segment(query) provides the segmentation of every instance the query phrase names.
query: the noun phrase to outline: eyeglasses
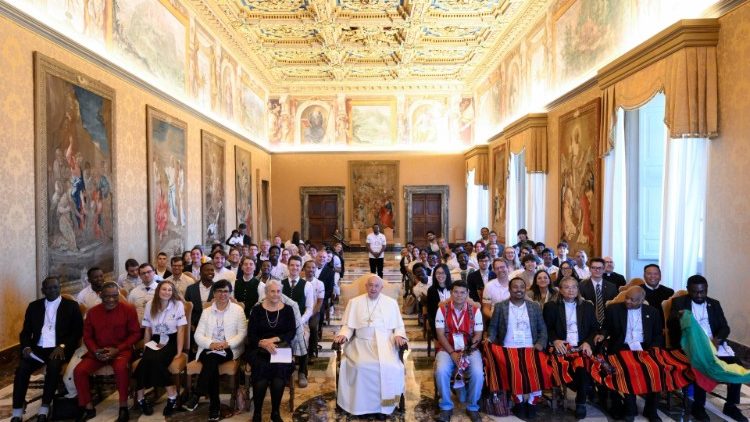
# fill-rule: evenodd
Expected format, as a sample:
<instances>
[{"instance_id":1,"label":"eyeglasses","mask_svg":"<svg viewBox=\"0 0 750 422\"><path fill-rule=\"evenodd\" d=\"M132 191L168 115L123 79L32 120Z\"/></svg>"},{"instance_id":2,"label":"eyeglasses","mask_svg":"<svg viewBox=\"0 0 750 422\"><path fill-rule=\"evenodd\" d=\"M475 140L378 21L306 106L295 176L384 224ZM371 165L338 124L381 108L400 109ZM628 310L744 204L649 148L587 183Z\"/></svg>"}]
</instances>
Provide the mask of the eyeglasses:
<instances>
[{"instance_id":1,"label":"eyeglasses","mask_svg":"<svg viewBox=\"0 0 750 422\"><path fill-rule=\"evenodd\" d=\"M600 266L593 266L589 268L591 268L591 270L604 270L604 267Z\"/></svg>"},{"instance_id":2,"label":"eyeglasses","mask_svg":"<svg viewBox=\"0 0 750 422\"><path fill-rule=\"evenodd\" d=\"M214 295L221 293L222 294L229 294L230 292L229 290L225 289L219 289L214 291Z\"/></svg>"},{"instance_id":3,"label":"eyeglasses","mask_svg":"<svg viewBox=\"0 0 750 422\"><path fill-rule=\"evenodd\" d=\"M146 270L148 271L140 272L140 275L145 275L150 274L154 272L154 270Z\"/></svg>"}]
</instances>

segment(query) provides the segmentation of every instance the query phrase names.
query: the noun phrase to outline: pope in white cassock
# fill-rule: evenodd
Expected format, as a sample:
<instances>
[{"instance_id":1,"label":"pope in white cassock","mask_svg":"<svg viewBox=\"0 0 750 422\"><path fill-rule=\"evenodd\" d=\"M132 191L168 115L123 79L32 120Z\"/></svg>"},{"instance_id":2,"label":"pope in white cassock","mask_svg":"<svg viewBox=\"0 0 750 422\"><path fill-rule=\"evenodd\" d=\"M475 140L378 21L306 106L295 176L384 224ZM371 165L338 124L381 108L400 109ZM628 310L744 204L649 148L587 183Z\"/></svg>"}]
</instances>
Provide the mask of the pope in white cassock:
<instances>
[{"instance_id":1,"label":"pope in white cassock","mask_svg":"<svg viewBox=\"0 0 750 422\"><path fill-rule=\"evenodd\" d=\"M337 402L342 409L353 415L374 414L388 415L393 412L404 390L404 366L398 356L398 348L406 344L407 340L403 321L398 304L395 300L381 293L384 281L373 274L366 282L367 293L356 297L349 301L344 312L342 327L334 342L345 343L340 369Z\"/></svg>"}]
</instances>

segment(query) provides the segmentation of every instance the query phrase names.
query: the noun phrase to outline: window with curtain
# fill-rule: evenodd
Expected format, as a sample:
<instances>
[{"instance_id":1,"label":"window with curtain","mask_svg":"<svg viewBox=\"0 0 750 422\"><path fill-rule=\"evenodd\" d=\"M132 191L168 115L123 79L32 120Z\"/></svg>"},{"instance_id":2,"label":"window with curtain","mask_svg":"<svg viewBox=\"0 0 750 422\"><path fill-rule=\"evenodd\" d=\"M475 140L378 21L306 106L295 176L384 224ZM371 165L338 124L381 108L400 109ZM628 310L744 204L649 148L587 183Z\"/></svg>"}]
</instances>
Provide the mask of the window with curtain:
<instances>
[{"instance_id":1,"label":"window with curtain","mask_svg":"<svg viewBox=\"0 0 750 422\"><path fill-rule=\"evenodd\" d=\"M604 159L603 254L614 256L616 271L624 273L628 278L642 277L644 265L657 262L662 270L662 284L677 289L684 288L687 277L702 272L708 150L708 140L691 138L669 139L668 130L664 123L665 97L660 93L638 109L618 112L614 149Z\"/></svg>"},{"instance_id":2,"label":"window with curtain","mask_svg":"<svg viewBox=\"0 0 750 422\"><path fill-rule=\"evenodd\" d=\"M514 244L517 237L517 231L521 228L526 228L526 177L525 154L523 151L518 154L510 153L509 174L507 189L506 214L506 239L508 244Z\"/></svg>"},{"instance_id":3,"label":"window with curtain","mask_svg":"<svg viewBox=\"0 0 750 422\"><path fill-rule=\"evenodd\" d=\"M468 172L466 182L467 190L466 205L467 203L466 222L466 239L471 241L481 238L481 228L489 225L489 194L488 187L483 185L478 185L474 183L475 170L473 169Z\"/></svg>"}]
</instances>

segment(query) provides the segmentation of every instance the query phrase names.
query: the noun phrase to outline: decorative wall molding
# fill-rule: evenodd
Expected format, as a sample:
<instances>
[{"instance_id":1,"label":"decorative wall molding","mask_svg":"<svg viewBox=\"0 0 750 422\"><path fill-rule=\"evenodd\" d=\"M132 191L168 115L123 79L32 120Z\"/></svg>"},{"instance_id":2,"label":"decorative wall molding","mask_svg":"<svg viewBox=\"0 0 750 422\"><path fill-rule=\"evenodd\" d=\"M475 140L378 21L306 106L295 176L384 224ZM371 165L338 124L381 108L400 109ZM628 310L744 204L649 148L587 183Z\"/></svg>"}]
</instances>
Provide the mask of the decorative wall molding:
<instances>
[{"instance_id":1,"label":"decorative wall molding","mask_svg":"<svg viewBox=\"0 0 750 422\"><path fill-rule=\"evenodd\" d=\"M547 113L531 113L520 118L507 126L504 131L504 137L510 138L526 130L534 128L547 128Z\"/></svg>"},{"instance_id":2,"label":"decorative wall molding","mask_svg":"<svg viewBox=\"0 0 750 422\"><path fill-rule=\"evenodd\" d=\"M441 235L445 237L449 236L449 224L448 220L449 216L449 201L450 189L448 185L404 185L403 188L406 213L405 217L406 223L406 241L413 241L413 228L411 219L412 211L412 196L415 194L441 194L441 205Z\"/></svg>"}]
</instances>

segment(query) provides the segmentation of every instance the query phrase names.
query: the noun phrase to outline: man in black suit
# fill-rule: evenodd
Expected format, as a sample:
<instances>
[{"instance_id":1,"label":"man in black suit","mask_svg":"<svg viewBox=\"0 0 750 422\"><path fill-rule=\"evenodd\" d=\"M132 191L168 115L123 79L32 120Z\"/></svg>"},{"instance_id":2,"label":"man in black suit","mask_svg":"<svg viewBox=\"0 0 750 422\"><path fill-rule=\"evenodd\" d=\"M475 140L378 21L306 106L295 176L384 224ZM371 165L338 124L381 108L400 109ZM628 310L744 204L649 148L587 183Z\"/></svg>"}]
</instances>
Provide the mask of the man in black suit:
<instances>
[{"instance_id":1,"label":"man in black suit","mask_svg":"<svg viewBox=\"0 0 750 422\"><path fill-rule=\"evenodd\" d=\"M646 300L650 306L655 308L662 318L663 321L666 316L663 313L662 302L670 298L674 295L674 290L660 284L661 276L660 267L655 264L649 264L644 267L644 279L645 283L644 288L646 292Z\"/></svg>"},{"instance_id":2,"label":"man in black suit","mask_svg":"<svg viewBox=\"0 0 750 422\"><path fill-rule=\"evenodd\" d=\"M717 349L721 346L727 347L726 340L731 332L719 301L707 296L708 287L706 278L700 275L693 275L687 279L688 295L674 298L668 321L670 340L671 347L679 347L681 338L680 319L681 313L686 310L691 311L695 319L701 326ZM741 384L727 384L727 399L723 409L724 414L737 421L744 421L748 420L737 407L740 399ZM694 384L694 399L691 411L693 418L700 421L708 421L709 417L705 411L706 392L696 384ZM730 363L738 363L734 356L718 356L720 360Z\"/></svg>"},{"instance_id":3,"label":"man in black suit","mask_svg":"<svg viewBox=\"0 0 750 422\"><path fill-rule=\"evenodd\" d=\"M43 422L47 420L50 405L59 382L59 377L64 363L69 361L80 342L83 331L83 319L77 302L62 298L60 294L60 283L58 277L48 277L43 281L41 290L45 298L31 302L26 311L22 330L20 334L21 360L15 372L11 422L22 422L25 399L31 374L46 364L46 369L41 406L36 420Z\"/></svg>"},{"instance_id":4,"label":"man in black suit","mask_svg":"<svg viewBox=\"0 0 750 422\"><path fill-rule=\"evenodd\" d=\"M203 303L213 301L213 280L215 271L213 263L208 262L200 266L200 280L188 286L185 293L185 301L192 302L193 306L191 314L191 326L193 330L198 326L203 310Z\"/></svg>"},{"instance_id":5,"label":"man in black suit","mask_svg":"<svg viewBox=\"0 0 750 422\"><path fill-rule=\"evenodd\" d=\"M495 273L489 269L490 259L488 255L485 251L483 251L477 254L477 261L479 266L479 270L470 273L467 278L467 282L470 298L477 303L481 303L482 293L486 284L491 280L495 279L496 277Z\"/></svg>"},{"instance_id":6,"label":"man in black suit","mask_svg":"<svg viewBox=\"0 0 750 422\"><path fill-rule=\"evenodd\" d=\"M615 353L622 350L645 350L655 347L664 347L663 328L664 324L659 314L653 307L643 304L645 297L645 292L640 286L633 286L627 290L625 301L607 306L605 321L603 328L603 335L608 342L607 349L609 353ZM645 403L643 414L651 422L661 422L656 409L658 393L650 393L645 395ZM633 421L637 411L635 394L627 394L624 398L624 406L625 420L629 422ZM620 395L614 395L613 408L618 410L622 407L618 399Z\"/></svg>"},{"instance_id":7,"label":"man in black suit","mask_svg":"<svg viewBox=\"0 0 750 422\"><path fill-rule=\"evenodd\" d=\"M247 226L245 223L241 223L240 225L239 223L238 230L241 235L242 235L243 239L243 245L248 245L248 246L252 243L252 239L247 233Z\"/></svg>"},{"instance_id":8,"label":"man in black suit","mask_svg":"<svg viewBox=\"0 0 750 422\"><path fill-rule=\"evenodd\" d=\"M603 279L612 283L618 288L622 287L626 285L626 280L624 276L614 271L615 264L613 258L610 256L608 256L603 258L605 264L605 268L603 276Z\"/></svg>"},{"instance_id":9,"label":"man in black suit","mask_svg":"<svg viewBox=\"0 0 750 422\"><path fill-rule=\"evenodd\" d=\"M583 298L590 301L595 305L596 317L600 326L604 324L605 314L605 308L606 302L617 296L618 290L614 284L603 279L605 264L603 259L596 257L589 260L589 266L591 273L591 278L581 281L579 288Z\"/></svg>"},{"instance_id":10,"label":"man in black suit","mask_svg":"<svg viewBox=\"0 0 750 422\"><path fill-rule=\"evenodd\" d=\"M322 334L322 327L325 320L325 316L329 314L329 310L332 305L331 301L333 296L335 283L335 270L332 262L328 262L328 254L324 245L322 245L317 248L317 253L315 256L315 261L316 267L314 276L324 284L325 291L323 303L323 310L320 314L319 330Z\"/></svg>"}]
</instances>

